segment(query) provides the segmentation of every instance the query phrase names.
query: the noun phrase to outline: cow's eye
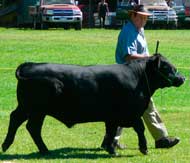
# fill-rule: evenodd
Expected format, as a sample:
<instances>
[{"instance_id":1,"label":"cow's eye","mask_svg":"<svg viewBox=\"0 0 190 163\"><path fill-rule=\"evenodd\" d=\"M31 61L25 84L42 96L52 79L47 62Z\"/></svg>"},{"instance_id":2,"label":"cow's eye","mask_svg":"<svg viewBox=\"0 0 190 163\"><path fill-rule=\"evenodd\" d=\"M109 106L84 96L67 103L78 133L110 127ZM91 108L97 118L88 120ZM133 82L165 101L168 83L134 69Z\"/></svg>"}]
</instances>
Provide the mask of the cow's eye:
<instances>
[{"instance_id":1,"label":"cow's eye","mask_svg":"<svg viewBox=\"0 0 190 163\"><path fill-rule=\"evenodd\" d=\"M169 69L168 68L168 66L164 65L163 68L165 70Z\"/></svg>"},{"instance_id":2,"label":"cow's eye","mask_svg":"<svg viewBox=\"0 0 190 163\"><path fill-rule=\"evenodd\" d=\"M166 65L165 64L162 68L162 71L166 73L168 73L170 70L168 66Z\"/></svg>"}]
</instances>

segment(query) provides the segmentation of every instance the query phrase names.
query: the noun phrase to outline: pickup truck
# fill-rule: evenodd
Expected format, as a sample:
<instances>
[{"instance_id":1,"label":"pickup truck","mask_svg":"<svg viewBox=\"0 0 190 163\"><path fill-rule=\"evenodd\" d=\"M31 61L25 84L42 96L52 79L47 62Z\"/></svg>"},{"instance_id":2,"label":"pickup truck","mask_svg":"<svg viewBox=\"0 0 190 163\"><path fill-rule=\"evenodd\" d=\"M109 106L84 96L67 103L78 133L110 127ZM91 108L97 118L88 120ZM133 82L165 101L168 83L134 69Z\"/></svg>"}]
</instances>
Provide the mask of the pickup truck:
<instances>
[{"instance_id":1,"label":"pickup truck","mask_svg":"<svg viewBox=\"0 0 190 163\"><path fill-rule=\"evenodd\" d=\"M149 16L148 21L148 25L155 25L157 27L162 27L173 28L177 28L178 22L177 16L175 10L169 6L168 5L165 0L143 0L141 1L146 8L152 15L153 16Z\"/></svg>"},{"instance_id":2,"label":"pickup truck","mask_svg":"<svg viewBox=\"0 0 190 163\"><path fill-rule=\"evenodd\" d=\"M33 6L29 6L29 14L33 19L33 28L35 29L39 28L44 29L46 29L50 27L62 27L65 29L69 29L67 28L73 27L77 30L81 30L82 28L82 18L83 18L81 10L79 9L77 5L77 1L73 0L40 0L37 4Z\"/></svg>"},{"instance_id":3,"label":"pickup truck","mask_svg":"<svg viewBox=\"0 0 190 163\"><path fill-rule=\"evenodd\" d=\"M178 21L176 13L174 9L167 5L166 1L164 0L141 0L139 4L143 4L146 9L153 15L149 16L146 27L151 27L149 28L157 27L155 28L165 27L176 28L177 26ZM121 0L116 10L116 19L118 19L124 22L128 19L128 11L131 10L132 6L134 5L132 0Z\"/></svg>"}]
</instances>

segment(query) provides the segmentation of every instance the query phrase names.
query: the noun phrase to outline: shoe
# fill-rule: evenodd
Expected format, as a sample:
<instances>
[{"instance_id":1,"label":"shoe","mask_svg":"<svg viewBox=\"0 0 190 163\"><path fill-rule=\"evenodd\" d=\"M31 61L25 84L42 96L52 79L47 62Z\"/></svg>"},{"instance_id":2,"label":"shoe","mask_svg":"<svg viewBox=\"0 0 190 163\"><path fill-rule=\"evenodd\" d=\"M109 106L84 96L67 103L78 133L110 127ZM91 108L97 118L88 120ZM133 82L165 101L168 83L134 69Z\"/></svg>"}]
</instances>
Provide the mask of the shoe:
<instances>
[{"instance_id":1,"label":"shoe","mask_svg":"<svg viewBox=\"0 0 190 163\"><path fill-rule=\"evenodd\" d=\"M170 148L174 146L179 143L180 139L178 138L169 137L165 137L160 139L156 141L155 142L155 147L158 148Z\"/></svg>"}]
</instances>

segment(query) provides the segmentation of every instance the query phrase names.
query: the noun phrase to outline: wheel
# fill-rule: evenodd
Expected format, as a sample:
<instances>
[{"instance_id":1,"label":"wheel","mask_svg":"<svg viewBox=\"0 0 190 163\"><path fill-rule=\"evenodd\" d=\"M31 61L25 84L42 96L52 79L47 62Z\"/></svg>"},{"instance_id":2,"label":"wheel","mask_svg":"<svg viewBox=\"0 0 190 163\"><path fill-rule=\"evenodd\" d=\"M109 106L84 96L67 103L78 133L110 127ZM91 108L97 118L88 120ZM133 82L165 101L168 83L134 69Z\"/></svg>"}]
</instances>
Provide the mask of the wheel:
<instances>
[{"instance_id":1,"label":"wheel","mask_svg":"<svg viewBox=\"0 0 190 163\"><path fill-rule=\"evenodd\" d=\"M82 22L77 22L75 25L75 30L81 30L82 28Z\"/></svg>"}]
</instances>

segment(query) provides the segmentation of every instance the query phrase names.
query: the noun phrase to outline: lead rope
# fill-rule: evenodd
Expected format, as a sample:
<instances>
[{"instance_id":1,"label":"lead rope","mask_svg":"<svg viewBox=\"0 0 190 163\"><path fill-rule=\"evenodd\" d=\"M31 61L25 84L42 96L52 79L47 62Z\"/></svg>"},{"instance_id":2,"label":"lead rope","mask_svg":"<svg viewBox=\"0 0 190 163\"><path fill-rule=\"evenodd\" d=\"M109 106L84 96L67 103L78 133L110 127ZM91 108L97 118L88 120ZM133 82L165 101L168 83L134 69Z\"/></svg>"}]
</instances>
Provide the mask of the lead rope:
<instances>
[{"instance_id":1,"label":"lead rope","mask_svg":"<svg viewBox=\"0 0 190 163\"><path fill-rule=\"evenodd\" d=\"M149 83L147 75L145 71L142 67L141 63L139 63L141 69L145 77L148 90L150 98L151 98L152 94L151 96L150 86L149 88Z\"/></svg>"}]
</instances>

